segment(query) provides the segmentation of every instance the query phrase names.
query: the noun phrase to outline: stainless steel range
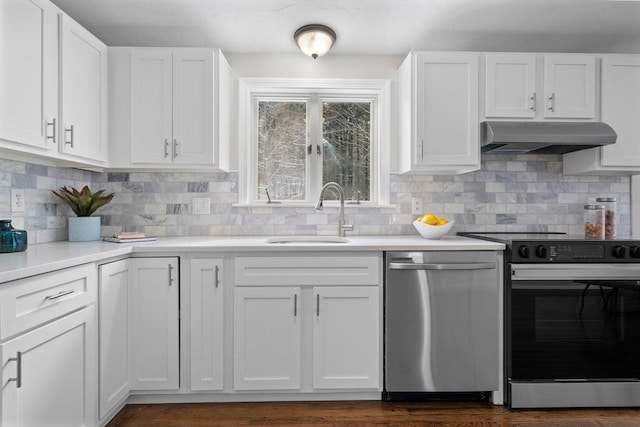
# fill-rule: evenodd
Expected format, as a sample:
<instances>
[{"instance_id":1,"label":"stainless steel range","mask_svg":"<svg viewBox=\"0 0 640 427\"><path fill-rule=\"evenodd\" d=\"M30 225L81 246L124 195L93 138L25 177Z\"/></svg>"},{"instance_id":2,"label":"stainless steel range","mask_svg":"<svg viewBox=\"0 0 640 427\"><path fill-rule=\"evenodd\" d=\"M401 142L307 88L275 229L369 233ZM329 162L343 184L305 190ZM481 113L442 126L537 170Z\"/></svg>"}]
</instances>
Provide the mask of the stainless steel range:
<instances>
[{"instance_id":1,"label":"stainless steel range","mask_svg":"<svg viewBox=\"0 0 640 427\"><path fill-rule=\"evenodd\" d=\"M640 407L640 241L628 239L606 240L588 240L563 234L497 233L458 233L466 236L505 243L507 247L505 258L505 378L506 404L513 408L562 407Z\"/></svg>"}]
</instances>

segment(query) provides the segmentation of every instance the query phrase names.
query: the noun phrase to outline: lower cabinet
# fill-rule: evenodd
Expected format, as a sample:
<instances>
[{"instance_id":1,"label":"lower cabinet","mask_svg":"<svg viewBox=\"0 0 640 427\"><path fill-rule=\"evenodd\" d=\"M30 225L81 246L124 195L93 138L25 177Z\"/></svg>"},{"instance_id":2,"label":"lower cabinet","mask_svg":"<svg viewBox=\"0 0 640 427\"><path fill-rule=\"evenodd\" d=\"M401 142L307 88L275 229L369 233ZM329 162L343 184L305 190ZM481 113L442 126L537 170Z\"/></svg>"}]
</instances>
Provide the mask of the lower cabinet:
<instances>
[{"instance_id":1,"label":"lower cabinet","mask_svg":"<svg viewBox=\"0 0 640 427\"><path fill-rule=\"evenodd\" d=\"M95 306L89 306L79 311L54 321L0 345L3 369L2 378L2 426L89 426L95 424L95 391L95 361L96 336L95 331Z\"/></svg>"},{"instance_id":2,"label":"lower cabinet","mask_svg":"<svg viewBox=\"0 0 640 427\"><path fill-rule=\"evenodd\" d=\"M131 390L179 390L179 263L177 257L159 257L157 258L130 258L130 265L130 350L130 378Z\"/></svg>"},{"instance_id":3,"label":"lower cabinet","mask_svg":"<svg viewBox=\"0 0 640 427\"><path fill-rule=\"evenodd\" d=\"M378 390L380 386L381 359L380 298L380 259L375 256L295 256L289 257L236 257L234 261L233 327L234 347L233 355L234 391L262 390L301 391Z\"/></svg>"},{"instance_id":4,"label":"lower cabinet","mask_svg":"<svg viewBox=\"0 0 640 427\"><path fill-rule=\"evenodd\" d=\"M223 389L223 307L224 303L223 259L192 259L190 263L190 304L189 308L190 320L190 391L217 391Z\"/></svg>"},{"instance_id":5,"label":"lower cabinet","mask_svg":"<svg viewBox=\"0 0 640 427\"><path fill-rule=\"evenodd\" d=\"M110 415L111 412L129 396L130 389L129 374L129 327L130 309L129 302L130 280L130 262L128 258L99 266L99 283L98 288L99 316L99 415L101 420Z\"/></svg>"}]
</instances>

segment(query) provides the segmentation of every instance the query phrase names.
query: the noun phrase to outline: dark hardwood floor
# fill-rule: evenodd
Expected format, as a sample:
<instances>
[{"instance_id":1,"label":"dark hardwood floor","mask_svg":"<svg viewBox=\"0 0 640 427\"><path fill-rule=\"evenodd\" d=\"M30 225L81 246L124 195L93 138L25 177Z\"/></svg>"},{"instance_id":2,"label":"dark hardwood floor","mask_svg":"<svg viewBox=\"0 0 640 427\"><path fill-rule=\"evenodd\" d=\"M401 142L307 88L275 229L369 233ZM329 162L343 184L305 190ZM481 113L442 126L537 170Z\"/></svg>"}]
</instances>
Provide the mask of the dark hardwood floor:
<instances>
[{"instance_id":1,"label":"dark hardwood floor","mask_svg":"<svg viewBox=\"0 0 640 427\"><path fill-rule=\"evenodd\" d=\"M128 405L109 423L108 427L148 427L178 426L182 427L217 426L443 426L466 426L481 427L485 426L552 427L640 427L640 409L627 409L535 410L513 411L501 406L492 406L486 403L390 403L374 401L352 402L294 402L272 403L218 403L143 405Z\"/></svg>"}]
</instances>

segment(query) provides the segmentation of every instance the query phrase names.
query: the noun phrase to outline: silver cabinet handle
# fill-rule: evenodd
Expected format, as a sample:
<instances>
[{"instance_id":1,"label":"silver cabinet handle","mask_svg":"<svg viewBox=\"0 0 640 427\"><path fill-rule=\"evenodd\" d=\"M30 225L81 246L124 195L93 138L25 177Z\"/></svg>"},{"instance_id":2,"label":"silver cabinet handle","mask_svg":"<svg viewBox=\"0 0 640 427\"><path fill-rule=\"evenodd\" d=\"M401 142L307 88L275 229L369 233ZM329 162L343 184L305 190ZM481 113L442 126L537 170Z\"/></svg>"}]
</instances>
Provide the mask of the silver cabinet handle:
<instances>
[{"instance_id":1,"label":"silver cabinet handle","mask_svg":"<svg viewBox=\"0 0 640 427\"><path fill-rule=\"evenodd\" d=\"M22 384L22 352L17 352L15 358L9 358L8 360L9 362L14 361L16 362L16 377L7 379L7 383L8 382L16 381L16 388L21 388Z\"/></svg>"},{"instance_id":2,"label":"silver cabinet handle","mask_svg":"<svg viewBox=\"0 0 640 427\"><path fill-rule=\"evenodd\" d=\"M178 148L179 142L178 144L177 139L174 138L173 141L173 158L175 159L178 155L177 146Z\"/></svg>"},{"instance_id":3,"label":"silver cabinet handle","mask_svg":"<svg viewBox=\"0 0 640 427\"><path fill-rule=\"evenodd\" d=\"M547 99L550 101L550 105L548 108L551 112L555 112L555 93L551 93L551 96Z\"/></svg>"},{"instance_id":4,"label":"silver cabinet handle","mask_svg":"<svg viewBox=\"0 0 640 427\"><path fill-rule=\"evenodd\" d=\"M294 317L297 317L297 294L294 294Z\"/></svg>"},{"instance_id":5,"label":"silver cabinet handle","mask_svg":"<svg viewBox=\"0 0 640 427\"><path fill-rule=\"evenodd\" d=\"M56 294L46 296L45 299L45 300L49 300L49 301L57 299L67 295L69 295L75 292L75 290L71 289L72 290L61 291Z\"/></svg>"},{"instance_id":6,"label":"silver cabinet handle","mask_svg":"<svg viewBox=\"0 0 640 427\"><path fill-rule=\"evenodd\" d=\"M451 264L417 264L405 262L391 262L388 267L392 270L471 270L494 269L496 268L496 264L491 262L487 263Z\"/></svg>"},{"instance_id":7,"label":"silver cabinet handle","mask_svg":"<svg viewBox=\"0 0 640 427\"><path fill-rule=\"evenodd\" d=\"M169 286L173 286L172 285L174 281L173 274L173 270L174 268L172 264L169 264L168 266L169 282Z\"/></svg>"},{"instance_id":8,"label":"silver cabinet handle","mask_svg":"<svg viewBox=\"0 0 640 427\"><path fill-rule=\"evenodd\" d=\"M530 109L535 112L536 110L536 93L534 92L530 98L531 102L531 104Z\"/></svg>"},{"instance_id":9,"label":"silver cabinet handle","mask_svg":"<svg viewBox=\"0 0 640 427\"><path fill-rule=\"evenodd\" d=\"M65 139L64 143L70 145L72 149L74 146L74 125L72 125L68 128L65 128ZM67 142L66 138L66 134L68 133L70 134L70 138Z\"/></svg>"},{"instance_id":10,"label":"silver cabinet handle","mask_svg":"<svg viewBox=\"0 0 640 427\"><path fill-rule=\"evenodd\" d=\"M219 266L216 265L215 268L214 278L215 288L218 288L219 286L220 281L219 280L219 273L220 269Z\"/></svg>"},{"instance_id":11,"label":"silver cabinet handle","mask_svg":"<svg viewBox=\"0 0 640 427\"><path fill-rule=\"evenodd\" d=\"M165 138L164 141L164 158L167 158L169 156L168 149L169 142L167 138Z\"/></svg>"},{"instance_id":12,"label":"silver cabinet handle","mask_svg":"<svg viewBox=\"0 0 640 427\"><path fill-rule=\"evenodd\" d=\"M57 125L56 118L53 118L51 122L46 122L46 125L47 129L50 125L52 127L52 131L51 135L46 135L46 139L48 140L52 140L52 143L56 143L56 129Z\"/></svg>"},{"instance_id":13,"label":"silver cabinet handle","mask_svg":"<svg viewBox=\"0 0 640 427\"><path fill-rule=\"evenodd\" d=\"M318 293L316 296L316 314L318 318L320 314L320 296Z\"/></svg>"}]
</instances>

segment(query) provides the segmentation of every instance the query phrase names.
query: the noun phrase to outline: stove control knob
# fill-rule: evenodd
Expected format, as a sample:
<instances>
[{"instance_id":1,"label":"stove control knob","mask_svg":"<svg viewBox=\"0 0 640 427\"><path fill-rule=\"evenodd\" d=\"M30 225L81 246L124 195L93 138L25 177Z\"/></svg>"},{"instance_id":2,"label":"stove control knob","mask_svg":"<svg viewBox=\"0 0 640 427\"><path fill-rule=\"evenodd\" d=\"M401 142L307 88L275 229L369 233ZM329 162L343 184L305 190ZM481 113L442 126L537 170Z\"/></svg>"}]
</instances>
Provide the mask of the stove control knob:
<instances>
[{"instance_id":1,"label":"stove control knob","mask_svg":"<svg viewBox=\"0 0 640 427\"><path fill-rule=\"evenodd\" d=\"M631 246L630 251L630 256L633 258L640 258L640 246Z\"/></svg>"},{"instance_id":2,"label":"stove control knob","mask_svg":"<svg viewBox=\"0 0 640 427\"><path fill-rule=\"evenodd\" d=\"M529 258L530 255L530 251L528 246L520 246L518 249L518 253L521 258Z\"/></svg>"},{"instance_id":3,"label":"stove control knob","mask_svg":"<svg viewBox=\"0 0 640 427\"><path fill-rule=\"evenodd\" d=\"M626 254L626 248L623 246L615 246L613 249L613 256L617 258L625 258Z\"/></svg>"},{"instance_id":4,"label":"stove control knob","mask_svg":"<svg viewBox=\"0 0 640 427\"><path fill-rule=\"evenodd\" d=\"M535 252L536 256L540 258L546 259L547 257L547 249L545 246L541 245L540 245L536 247Z\"/></svg>"}]
</instances>

